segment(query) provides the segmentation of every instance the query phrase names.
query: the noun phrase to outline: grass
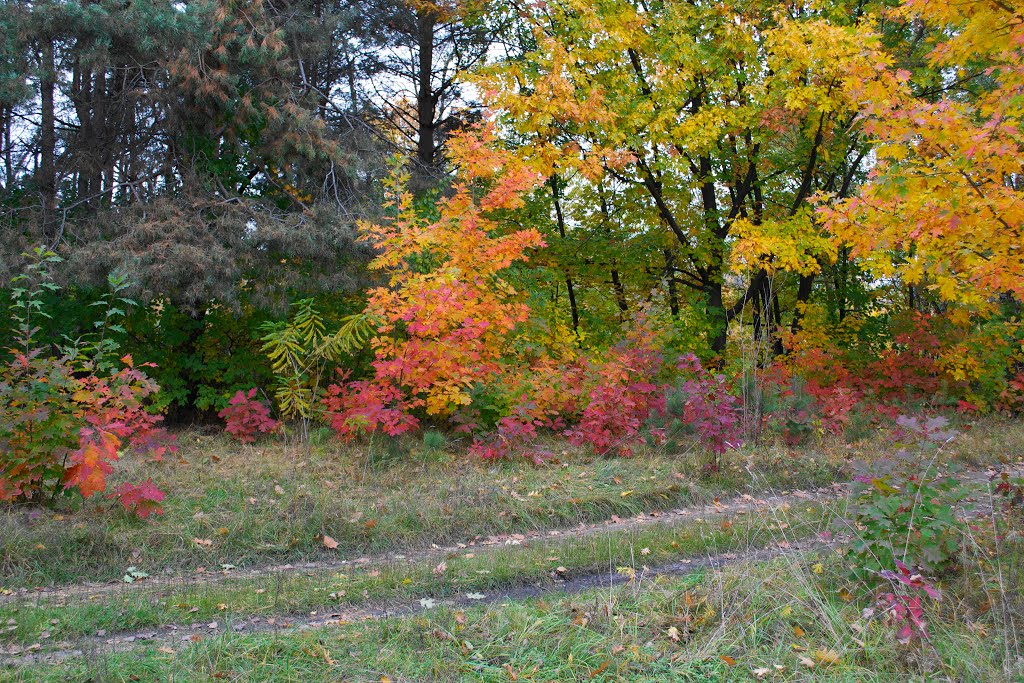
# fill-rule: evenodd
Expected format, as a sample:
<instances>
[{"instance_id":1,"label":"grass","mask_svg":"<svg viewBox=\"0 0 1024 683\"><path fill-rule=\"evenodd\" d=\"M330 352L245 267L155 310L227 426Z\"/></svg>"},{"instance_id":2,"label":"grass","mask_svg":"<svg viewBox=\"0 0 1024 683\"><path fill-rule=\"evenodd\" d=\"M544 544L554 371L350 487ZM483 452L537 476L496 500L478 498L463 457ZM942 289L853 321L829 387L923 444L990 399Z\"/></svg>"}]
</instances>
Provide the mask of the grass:
<instances>
[{"instance_id":1,"label":"grass","mask_svg":"<svg viewBox=\"0 0 1024 683\"><path fill-rule=\"evenodd\" d=\"M0 607L0 649L84 638L85 652L62 663L0 670L0 680L51 681L243 680L276 681L744 681L755 680L894 681L1009 681L1019 652L1021 542L1018 528L978 532L958 573L945 577L943 604L928 605L931 638L900 646L882 619L865 620L860 611L873 603L873 588L851 580L841 557L800 555L653 580L644 569L680 560L745 551L815 535L845 511L838 506L807 503L731 516L715 514L681 523L601 530L571 536L568 526L700 502L742 491L776 492L848 479L850 462L892 453L891 434L852 444L827 439L795 450L769 444L730 453L721 473L704 472L702 455L642 452L634 459L605 459L569 451L549 467L470 462L447 451L438 438L418 449L406 441L402 457L383 466L377 451L237 447L218 437L186 432L182 458L156 466L159 482L172 492L165 515L146 523L79 503L59 510L7 509L0 518L5 587L120 578L131 565L154 576L123 591L45 596L21 592ZM975 466L1017 461L1024 448L1024 424L985 422L963 433L944 458ZM508 546L478 544L456 551L360 563L362 554L405 552L490 536L558 528L564 533ZM185 627L185 641L166 639L119 655L91 650L89 636L150 628L166 635L171 624ZM224 564L244 566L348 558L347 566L251 576L227 574L216 581L193 582L186 573L205 566L207 576ZM306 630L283 627L287 623L370 609L410 609L417 613ZM628 576L637 577L622 587L594 590L578 577ZM232 625L261 621L260 632L235 632ZM494 603L479 605L464 596L483 593ZM323 547L323 533L339 541L336 552ZM439 602L435 609L417 609L425 598ZM216 621L218 629L188 628ZM526 599L536 588L552 593Z\"/></svg>"},{"instance_id":2,"label":"grass","mask_svg":"<svg viewBox=\"0 0 1024 683\"><path fill-rule=\"evenodd\" d=\"M242 635L231 633L121 654L89 656L57 665L0 673L10 681L301 681L451 681L622 681L711 683L759 680L883 683L894 681L975 681L981 683L1013 680L991 618L979 623L943 620L934 612L931 638L900 645L894 641L894 629L879 619L863 619L857 587L847 582L839 557L815 566L793 557L757 564L738 565L683 577L636 580L618 588L593 590L571 596L503 602L464 610L438 608L405 618L343 624L315 630Z\"/></svg>"},{"instance_id":3,"label":"grass","mask_svg":"<svg viewBox=\"0 0 1024 683\"><path fill-rule=\"evenodd\" d=\"M641 529L604 531L583 537L553 538L524 545L475 547L445 557L409 562L347 566L343 570L315 571L222 580L212 584L160 585L149 590L144 583L125 591L92 596L19 599L0 606L0 624L7 624L7 630L0 633L0 643L43 643L110 632L151 628L169 624L218 621L222 624L253 616L292 616L355 607L396 605L426 597L441 600L469 592L506 591L520 586L554 584L552 575L560 567L559 579L594 574L624 566L661 566L676 560L766 547L780 540L792 541L813 536L830 525L833 518L844 510L807 503L784 510L689 521L686 525L654 525Z\"/></svg>"},{"instance_id":4,"label":"grass","mask_svg":"<svg viewBox=\"0 0 1024 683\"><path fill-rule=\"evenodd\" d=\"M118 580L131 565L154 575L177 575L228 564L241 567L347 558L390 551L399 552L493 535L558 528L702 502L741 491L805 488L847 479L850 461L892 451L891 436L883 433L854 444L824 438L795 450L771 443L730 453L721 472L710 474L703 469L707 456L693 453L669 454L647 449L632 459L601 458L567 449L552 465L536 468L519 463L481 463L440 449L446 444L402 442L386 448L346 448L328 442L306 450L269 442L253 447L239 446L222 437L187 431L181 435L181 454L156 465L125 460L125 476L136 479L151 475L168 493L164 515L141 522L102 503L66 501L59 509L0 508L0 589L63 585L76 582ZM955 442L951 456L969 464L988 464L1024 452L1024 424L987 420L966 433ZM339 542L336 550L327 550L321 541L324 533Z\"/></svg>"}]
</instances>

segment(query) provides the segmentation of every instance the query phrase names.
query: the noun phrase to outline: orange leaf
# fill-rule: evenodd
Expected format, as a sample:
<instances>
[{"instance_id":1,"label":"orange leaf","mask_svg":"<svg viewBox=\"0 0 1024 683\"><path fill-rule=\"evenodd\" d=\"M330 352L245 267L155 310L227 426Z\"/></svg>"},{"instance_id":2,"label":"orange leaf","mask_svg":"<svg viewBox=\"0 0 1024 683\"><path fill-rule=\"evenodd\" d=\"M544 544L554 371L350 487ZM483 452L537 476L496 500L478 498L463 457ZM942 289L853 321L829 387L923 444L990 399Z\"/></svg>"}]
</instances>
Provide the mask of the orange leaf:
<instances>
[{"instance_id":1,"label":"orange leaf","mask_svg":"<svg viewBox=\"0 0 1024 683\"><path fill-rule=\"evenodd\" d=\"M114 435L107 433L99 433L99 441L83 437L80 448L72 454L70 460L72 464L65 474L64 479L65 487L77 487L83 496L87 498L105 490L106 486L105 477L113 470L108 461L117 460L117 450L120 445L119 439Z\"/></svg>"}]
</instances>

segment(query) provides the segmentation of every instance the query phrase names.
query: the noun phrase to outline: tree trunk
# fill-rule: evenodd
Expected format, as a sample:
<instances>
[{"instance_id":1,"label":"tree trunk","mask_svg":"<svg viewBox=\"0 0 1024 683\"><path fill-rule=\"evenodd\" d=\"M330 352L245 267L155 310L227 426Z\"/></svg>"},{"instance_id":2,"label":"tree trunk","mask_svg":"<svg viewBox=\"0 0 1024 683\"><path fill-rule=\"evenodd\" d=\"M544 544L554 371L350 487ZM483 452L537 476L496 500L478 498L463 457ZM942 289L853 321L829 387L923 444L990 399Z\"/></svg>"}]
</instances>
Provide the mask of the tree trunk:
<instances>
[{"instance_id":1,"label":"tree trunk","mask_svg":"<svg viewBox=\"0 0 1024 683\"><path fill-rule=\"evenodd\" d=\"M721 281L712 280L705 283L707 313L710 324L709 341L711 350L717 355L722 356L726 349L728 326L728 321L723 301L723 287Z\"/></svg>"},{"instance_id":2,"label":"tree trunk","mask_svg":"<svg viewBox=\"0 0 1024 683\"><path fill-rule=\"evenodd\" d=\"M791 332L795 333L801 329L804 313L804 309L809 302L813 288L813 284L815 277L814 273L809 275L801 275L799 279L794 316L791 325Z\"/></svg>"},{"instance_id":3,"label":"tree trunk","mask_svg":"<svg viewBox=\"0 0 1024 683\"><path fill-rule=\"evenodd\" d=\"M41 117L38 176L37 183L42 206L42 222L44 238L54 246L59 238L56 226L57 186L55 157L56 147L55 114L55 96L56 74L53 39L43 38L40 50L39 67Z\"/></svg>"},{"instance_id":4,"label":"tree trunk","mask_svg":"<svg viewBox=\"0 0 1024 683\"><path fill-rule=\"evenodd\" d=\"M624 287L621 281L619 271L614 267L610 272L610 276L620 314L620 322L624 322L628 311L628 306Z\"/></svg>"},{"instance_id":5,"label":"tree trunk","mask_svg":"<svg viewBox=\"0 0 1024 683\"><path fill-rule=\"evenodd\" d=\"M665 267L665 271L667 279L667 292L671 317L678 320L680 314L680 310L678 294L675 276L675 255L671 249L664 249Z\"/></svg>"},{"instance_id":6,"label":"tree trunk","mask_svg":"<svg viewBox=\"0 0 1024 683\"><path fill-rule=\"evenodd\" d=\"M437 152L435 136L436 101L433 90L434 50L435 30L437 18L431 8L425 7L417 13L418 82L417 97L417 155L416 162L417 190L421 191L431 188L436 182L435 174L437 161L436 156Z\"/></svg>"},{"instance_id":7,"label":"tree trunk","mask_svg":"<svg viewBox=\"0 0 1024 683\"><path fill-rule=\"evenodd\" d=\"M4 183L3 188L8 189L11 187L14 174L13 163L13 158L11 146L12 139L11 132L11 116L14 109L7 107L2 108L3 122L3 141L4 151L3 155L4 165Z\"/></svg>"},{"instance_id":8,"label":"tree trunk","mask_svg":"<svg viewBox=\"0 0 1024 683\"><path fill-rule=\"evenodd\" d=\"M561 207L558 180L558 175L553 175L550 179L549 184L552 190L553 202L556 218L556 225L561 239L565 242L567 234L564 217ZM579 312L575 294L575 290L573 281L567 268L564 273L566 287L570 305L570 310L574 334L578 337L579 331Z\"/></svg>"}]
</instances>

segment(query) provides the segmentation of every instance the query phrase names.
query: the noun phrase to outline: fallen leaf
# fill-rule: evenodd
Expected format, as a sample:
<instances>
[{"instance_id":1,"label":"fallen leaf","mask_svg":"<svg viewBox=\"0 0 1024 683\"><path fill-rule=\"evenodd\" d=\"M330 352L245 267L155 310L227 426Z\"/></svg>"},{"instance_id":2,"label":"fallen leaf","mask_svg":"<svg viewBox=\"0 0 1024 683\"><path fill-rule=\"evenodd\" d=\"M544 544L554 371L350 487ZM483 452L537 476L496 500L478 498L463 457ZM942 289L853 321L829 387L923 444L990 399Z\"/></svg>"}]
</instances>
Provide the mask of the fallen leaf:
<instances>
[{"instance_id":1,"label":"fallen leaf","mask_svg":"<svg viewBox=\"0 0 1024 683\"><path fill-rule=\"evenodd\" d=\"M804 630L799 626L794 626L793 629L794 636L797 638L803 638L806 634Z\"/></svg>"},{"instance_id":2,"label":"fallen leaf","mask_svg":"<svg viewBox=\"0 0 1024 683\"><path fill-rule=\"evenodd\" d=\"M432 570L434 575L441 575L447 570L447 566L446 562L441 562Z\"/></svg>"},{"instance_id":3,"label":"fallen leaf","mask_svg":"<svg viewBox=\"0 0 1024 683\"><path fill-rule=\"evenodd\" d=\"M284 495L285 491L280 485L275 485L274 490L277 495Z\"/></svg>"},{"instance_id":4,"label":"fallen leaf","mask_svg":"<svg viewBox=\"0 0 1024 683\"><path fill-rule=\"evenodd\" d=\"M767 676L767 675L771 671L767 668L756 668L751 671L757 679L762 679Z\"/></svg>"},{"instance_id":5,"label":"fallen leaf","mask_svg":"<svg viewBox=\"0 0 1024 683\"><path fill-rule=\"evenodd\" d=\"M209 547L213 544L212 540L208 539L192 538L192 542L198 546L205 547Z\"/></svg>"},{"instance_id":6,"label":"fallen leaf","mask_svg":"<svg viewBox=\"0 0 1024 683\"><path fill-rule=\"evenodd\" d=\"M726 655L720 655L720 659L728 666L732 667L736 665L736 661L733 657Z\"/></svg>"},{"instance_id":7,"label":"fallen leaf","mask_svg":"<svg viewBox=\"0 0 1024 683\"><path fill-rule=\"evenodd\" d=\"M677 628L673 626L668 629L667 634L669 638L673 641L678 642L680 641L680 637L679 632Z\"/></svg>"},{"instance_id":8,"label":"fallen leaf","mask_svg":"<svg viewBox=\"0 0 1024 683\"><path fill-rule=\"evenodd\" d=\"M841 655L834 650L829 649L827 650L815 650L815 656L818 661L824 664L838 664L841 659Z\"/></svg>"},{"instance_id":9,"label":"fallen leaf","mask_svg":"<svg viewBox=\"0 0 1024 683\"><path fill-rule=\"evenodd\" d=\"M801 656L799 659L802 665L808 668L814 668L815 662L809 658L805 656Z\"/></svg>"},{"instance_id":10,"label":"fallen leaf","mask_svg":"<svg viewBox=\"0 0 1024 683\"><path fill-rule=\"evenodd\" d=\"M323 545L328 549L332 550L337 549L339 545L337 541L331 537L323 534L322 541Z\"/></svg>"}]
</instances>

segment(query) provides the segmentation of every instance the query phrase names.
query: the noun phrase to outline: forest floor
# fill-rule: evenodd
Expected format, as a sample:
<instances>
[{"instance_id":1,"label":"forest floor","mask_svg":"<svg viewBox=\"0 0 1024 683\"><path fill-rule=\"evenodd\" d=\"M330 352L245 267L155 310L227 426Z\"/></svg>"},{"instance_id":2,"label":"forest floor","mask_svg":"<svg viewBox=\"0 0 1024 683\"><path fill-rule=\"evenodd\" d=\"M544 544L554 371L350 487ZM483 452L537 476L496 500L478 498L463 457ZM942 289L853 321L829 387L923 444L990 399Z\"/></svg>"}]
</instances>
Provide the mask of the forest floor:
<instances>
[{"instance_id":1,"label":"forest floor","mask_svg":"<svg viewBox=\"0 0 1024 683\"><path fill-rule=\"evenodd\" d=\"M892 453L892 434L878 434L852 444L830 439L794 449L765 444L728 454L718 474L704 471L704 455L644 452L631 459L597 458L566 450L558 461L536 469L519 463L469 463L453 453L406 443L402 453L311 448L239 447L213 436L187 431L180 456L146 469L169 494L164 515L144 522L86 506L52 510L6 510L0 517L0 680L122 681L173 680L371 681L754 680L1011 680L1021 652L1007 596L1020 594L1015 571L1000 576L994 602L990 577L948 576L947 598L927 640L900 646L880 622L862 616L872 597L852 579L833 543L843 536L851 463ZM990 476L998 470L1024 471L1024 424L990 420L965 431L943 452L943 467L959 469L981 511L992 507Z\"/></svg>"}]
</instances>

